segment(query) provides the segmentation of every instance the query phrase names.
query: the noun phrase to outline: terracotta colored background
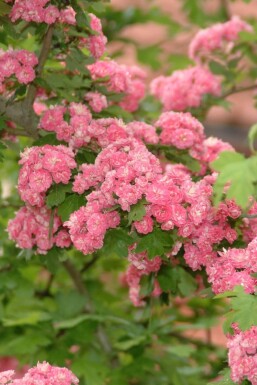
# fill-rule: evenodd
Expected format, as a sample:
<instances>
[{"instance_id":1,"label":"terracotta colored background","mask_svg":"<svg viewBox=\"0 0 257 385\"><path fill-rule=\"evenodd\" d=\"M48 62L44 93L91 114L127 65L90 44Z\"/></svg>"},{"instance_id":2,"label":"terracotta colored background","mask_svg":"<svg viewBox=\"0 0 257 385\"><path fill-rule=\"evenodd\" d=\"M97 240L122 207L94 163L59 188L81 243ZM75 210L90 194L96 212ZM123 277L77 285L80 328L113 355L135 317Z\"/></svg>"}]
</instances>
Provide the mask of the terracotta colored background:
<instances>
[{"instance_id":1,"label":"terracotta colored background","mask_svg":"<svg viewBox=\"0 0 257 385\"><path fill-rule=\"evenodd\" d=\"M206 127L207 134L220 137L243 150L247 146L246 135L248 130L251 125L257 122L257 111L254 106L252 97L254 91L250 91L231 96L228 100L234 103L230 111L226 111L220 107L215 107L210 111ZM186 53L192 34L191 27L189 33L180 34L171 40L167 38L166 27L153 23L148 23L143 25L141 24L126 27L120 35L131 38L144 46L155 44L159 44L166 52L173 53ZM188 24L186 16L182 10L183 2L180 0L111 0L111 4L118 9L125 9L129 7L136 6L145 9L156 6L160 7L165 13L170 15L173 20L178 21L185 26ZM217 9L220 3L226 1L230 15L239 15L243 18L252 17L257 17L257 0L252 0L249 4L245 4L242 0L231 2L228 0L204 0L204 7L209 11ZM133 44L116 43L109 46L109 50L113 51L119 48L124 48L124 54L116 60L128 64L133 64L137 62L136 54L136 50ZM159 74L154 73L147 67L145 67L150 78Z\"/></svg>"}]
</instances>

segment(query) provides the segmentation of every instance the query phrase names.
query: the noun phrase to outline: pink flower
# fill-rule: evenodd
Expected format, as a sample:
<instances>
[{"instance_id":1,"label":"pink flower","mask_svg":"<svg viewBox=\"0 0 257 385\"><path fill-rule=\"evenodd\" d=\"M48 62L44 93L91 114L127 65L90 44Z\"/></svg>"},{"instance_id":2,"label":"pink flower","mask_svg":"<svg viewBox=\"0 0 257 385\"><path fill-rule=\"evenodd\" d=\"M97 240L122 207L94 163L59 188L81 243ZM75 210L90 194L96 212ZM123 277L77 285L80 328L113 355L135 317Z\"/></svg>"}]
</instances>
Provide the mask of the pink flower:
<instances>
[{"instance_id":1,"label":"pink flower","mask_svg":"<svg viewBox=\"0 0 257 385\"><path fill-rule=\"evenodd\" d=\"M52 248L55 242L60 244L60 236L57 236L57 238L51 237L50 230L50 224L51 212L45 207L38 208L36 207L27 206L20 209L17 213L15 218L9 221L7 230L9 234L10 239L16 241L17 246L24 249L31 249L35 246L38 253L44 253L48 250ZM53 236L61 226L61 221L59 217L55 214L54 214L51 232ZM61 247L64 247L64 243L63 243Z\"/></svg>"},{"instance_id":2,"label":"pink flower","mask_svg":"<svg viewBox=\"0 0 257 385\"><path fill-rule=\"evenodd\" d=\"M138 233L145 234L147 234L153 231L154 222L150 216L146 215L143 219L139 221L135 221L134 224L135 227Z\"/></svg>"},{"instance_id":3,"label":"pink flower","mask_svg":"<svg viewBox=\"0 0 257 385\"><path fill-rule=\"evenodd\" d=\"M203 67L197 66L187 69L174 71L172 75L168 77L161 77L154 80L151 84L151 93L162 102L164 111L168 111L172 110L179 111L184 111L190 108L196 108L200 106L204 95L209 94L215 96L219 96L221 91L221 80L215 76L207 69Z\"/></svg>"},{"instance_id":4,"label":"pink flower","mask_svg":"<svg viewBox=\"0 0 257 385\"><path fill-rule=\"evenodd\" d=\"M242 331L234 324L234 335L227 335L228 339L227 346L229 350L228 357L229 365L231 369L231 378L234 382L238 383L244 380L244 379L248 379L253 385L257 385L257 368L256 364L257 360L257 352L256 348L257 340L257 327L253 326L248 330Z\"/></svg>"},{"instance_id":5,"label":"pink flower","mask_svg":"<svg viewBox=\"0 0 257 385\"><path fill-rule=\"evenodd\" d=\"M21 379L14 380L10 385L26 385L30 384L37 385L77 385L79 382L78 378L68 369L59 367L53 366L46 362L38 363L36 367L29 369Z\"/></svg>"},{"instance_id":6,"label":"pink flower","mask_svg":"<svg viewBox=\"0 0 257 385\"><path fill-rule=\"evenodd\" d=\"M98 92L88 92L85 96L85 100L88 101L89 104L93 111L97 113L101 112L103 109L107 108L108 105L106 96L101 94Z\"/></svg>"},{"instance_id":7,"label":"pink flower","mask_svg":"<svg viewBox=\"0 0 257 385\"><path fill-rule=\"evenodd\" d=\"M244 31L252 32L252 27L237 16L233 16L230 20L224 23L219 23L212 26L208 28L200 30L193 39L189 47L189 56L193 59L198 62L203 58L208 57L214 51L222 49L224 52L225 45L228 45L228 43L233 43L237 40L239 36L239 32ZM230 50L235 45L230 45Z\"/></svg>"}]
</instances>

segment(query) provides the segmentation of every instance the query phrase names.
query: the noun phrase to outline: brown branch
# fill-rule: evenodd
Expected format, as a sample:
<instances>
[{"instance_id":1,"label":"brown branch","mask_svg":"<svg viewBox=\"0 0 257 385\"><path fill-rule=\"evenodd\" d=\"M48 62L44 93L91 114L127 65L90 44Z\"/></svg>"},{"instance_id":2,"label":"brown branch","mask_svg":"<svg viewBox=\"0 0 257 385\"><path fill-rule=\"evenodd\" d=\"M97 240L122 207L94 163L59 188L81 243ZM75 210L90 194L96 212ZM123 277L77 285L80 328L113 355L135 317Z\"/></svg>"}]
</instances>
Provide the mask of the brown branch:
<instances>
[{"instance_id":1,"label":"brown branch","mask_svg":"<svg viewBox=\"0 0 257 385\"><path fill-rule=\"evenodd\" d=\"M71 278L73 282L79 293L83 295L84 296L88 297L88 294L83 281L82 277L80 273L73 264L70 260L67 260L63 262L63 265ZM91 306L86 306L88 307L87 311L91 312L92 310Z\"/></svg>"},{"instance_id":2,"label":"brown branch","mask_svg":"<svg viewBox=\"0 0 257 385\"><path fill-rule=\"evenodd\" d=\"M38 64L36 69L36 73L37 77L40 77L42 73L45 63L48 57L50 51L54 28L54 24L53 24L48 27L48 28L43 40L43 42L38 61ZM25 104L27 108L31 109L33 105L36 95L36 93L37 89L33 83L29 85L27 94L25 100Z\"/></svg>"},{"instance_id":3,"label":"brown branch","mask_svg":"<svg viewBox=\"0 0 257 385\"><path fill-rule=\"evenodd\" d=\"M220 6L223 13L226 19L229 20L231 19L230 9L229 8L229 4L227 0L220 0Z\"/></svg>"},{"instance_id":4,"label":"brown branch","mask_svg":"<svg viewBox=\"0 0 257 385\"><path fill-rule=\"evenodd\" d=\"M240 218L244 218L253 219L257 218L257 214L251 214L253 215L249 214L244 214L246 215L241 215Z\"/></svg>"},{"instance_id":5,"label":"brown branch","mask_svg":"<svg viewBox=\"0 0 257 385\"><path fill-rule=\"evenodd\" d=\"M28 86L27 94L24 100L9 102L2 97L0 97L0 115L4 115L11 121L12 121L23 129L6 129L7 132L12 133L16 135L28 136L36 139L38 136L37 128L38 124L38 118L33 109L33 104L36 96L37 88L33 83ZM50 51L51 47L52 36L53 36L54 25L50 25L48 28L43 40L42 47L40 52L38 64L36 69L36 73L37 77L41 75L46 61Z\"/></svg>"},{"instance_id":6,"label":"brown branch","mask_svg":"<svg viewBox=\"0 0 257 385\"><path fill-rule=\"evenodd\" d=\"M219 97L221 98L225 98L229 96L234 94L248 91L252 90L257 89L257 84L252 84L252 85L241 87L235 88L237 87L235 87L231 89L226 92L225 92Z\"/></svg>"},{"instance_id":7,"label":"brown branch","mask_svg":"<svg viewBox=\"0 0 257 385\"><path fill-rule=\"evenodd\" d=\"M82 269L81 272L82 273L83 273L89 269L96 263L99 258L99 255L98 254L94 254L93 258L90 261L86 263L85 264Z\"/></svg>"},{"instance_id":8,"label":"brown branch","mask_svg":"<svg viewBox=\"0 0 257 385\"><path fill-rule=\"evenodd\" d=\"M70 260L63 261L63 265L70 276L73 282L79 293L86 297L87 299L87 304L85 308L85 310L89 313L93 313L94 309L83 281L81 274L76 268ZM97 332L98 339L102 347L107 354L109 354L112 352L112 348L109 342L108 338L101 325L99 325Z\"/></svg>"}]
</instances>

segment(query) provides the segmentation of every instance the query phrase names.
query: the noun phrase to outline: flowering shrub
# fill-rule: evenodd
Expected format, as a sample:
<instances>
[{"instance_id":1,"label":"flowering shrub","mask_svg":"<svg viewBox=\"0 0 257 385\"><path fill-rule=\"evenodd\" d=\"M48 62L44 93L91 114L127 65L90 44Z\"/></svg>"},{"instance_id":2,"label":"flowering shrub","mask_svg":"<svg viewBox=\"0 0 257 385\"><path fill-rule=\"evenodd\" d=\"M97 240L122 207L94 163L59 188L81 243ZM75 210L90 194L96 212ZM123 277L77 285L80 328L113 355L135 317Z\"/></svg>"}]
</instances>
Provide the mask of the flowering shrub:
<instances>
[{"instance_id":1,"label":"flowering shrub","mask_svg":"<svg viewBox=\"0 0 257 385\"><path fill-rule=\"evenodd\" d=\"M4 235L0 245L0 327L3 337L0 343L0 357L15 356L22 365L38 365L24 371L23 378L15 379L13 370L1 371L0 384L69 385L80 383L85 385L124 384L202 384L215 379L218 384L248 383L257 384L257 356L256 352L257 304L256 296L257 250L256 215L257 210L256 177L257 164L254 146L256 126L249 132L251 155L246 157L221 139L206 137L204 126L206 115L212 106L222 104L228 95L255 88L256 41L255 26L235 16L200 30L191 41L189 48L190 66L175 70L168 76L157 76L148 85L146 73L140 67L121 64L108 57L107 35L112 38L111 28L119 28L123 16L100 1L8 0L0 2L3 43L0 49L0 99L1 159L4 163L1 202L3 214L0 224L2 232L7 229L9 240ZM212 325L224 314L228 353L213 342L210 336ZM158 10L143 14L138 9L127 23L138 22L138 17L172 25L177 25ZM192 337L189 331L196 329L207 330L207 339ZM246 68L242 77L241 64Z\"/></svg>"}]
</instances>

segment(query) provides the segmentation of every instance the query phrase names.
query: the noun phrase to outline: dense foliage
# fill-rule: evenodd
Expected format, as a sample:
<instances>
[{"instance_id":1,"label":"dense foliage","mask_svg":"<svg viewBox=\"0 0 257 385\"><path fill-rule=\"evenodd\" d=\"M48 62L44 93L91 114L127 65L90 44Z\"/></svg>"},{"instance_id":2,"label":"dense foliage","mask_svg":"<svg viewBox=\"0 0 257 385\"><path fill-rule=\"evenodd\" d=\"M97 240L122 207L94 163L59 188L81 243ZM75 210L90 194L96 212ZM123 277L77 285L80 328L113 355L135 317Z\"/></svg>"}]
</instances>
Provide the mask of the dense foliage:
<instances>
[{"instance_id":1,"label":"dense foliage","mask_svg":"<svg viewBox=\"0 0 257 385\"><path fill-rule=\"evenodd\" d=\"M215 13L207 13L201 0L183 0L183 8L190 24L203 28L192 38L187 55L178 54L166 55L158 45L143 47L119 34L126 26L149 21L165 25L169 39L183 31L184 27L156 8L145 10L130 7L123 12L115 10L104 1L76 0L1 0L0 5L0 157L2 164L0 267L0 357L12 356L19 361L22 379L14 379L14 371L1 372L0 384L32 385L107 385L126 384L201 385L217 379L219 384L248 383L257 384L257 300L256 296L257 272L257 158L254 146L257 130L255 124L249 132L250 156L245 156L220 139L206 137L203 125L209 110L217 104L229 108L228 95L256 88L257 24L255 20L245 21L228 13L227 2L221 2ZM106 46L108 39L136 45L138 61L164 73L147 84L146 71L136 66L123 65L110 58ZM212 329L222 315L226 315L224 326L228 350L213 343ZM200 338L193 335L195 330L200 330Z\"/></svg>"}]
</instances>

